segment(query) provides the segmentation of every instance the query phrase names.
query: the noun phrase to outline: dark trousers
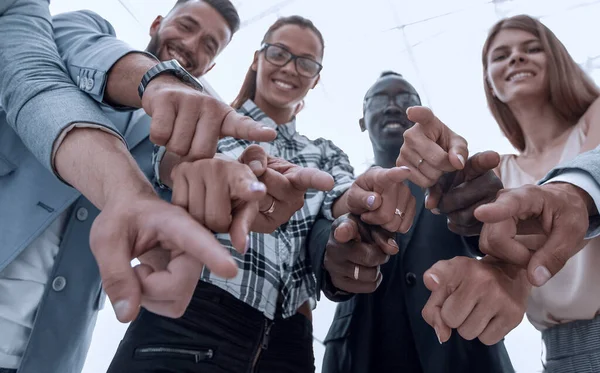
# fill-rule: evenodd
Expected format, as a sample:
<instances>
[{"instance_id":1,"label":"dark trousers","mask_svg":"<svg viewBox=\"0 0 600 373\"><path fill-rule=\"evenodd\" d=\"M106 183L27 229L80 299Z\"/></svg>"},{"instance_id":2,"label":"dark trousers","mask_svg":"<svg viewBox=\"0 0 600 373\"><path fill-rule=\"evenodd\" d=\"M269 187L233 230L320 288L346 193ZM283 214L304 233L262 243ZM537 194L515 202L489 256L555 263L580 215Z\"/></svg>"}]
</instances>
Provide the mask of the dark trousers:
<instances>
[{"instance_id":1,"label":"dark trousers","mask_svg":"<svg viewBox=\"0 0 600 373\"><path fill-rule=\"evenodd\" d=\"M130 326L120 345L107 373L184 373L188 372L217 373L233 372L238 373L280 373L285 372L310 373L314 372L314 356L312 346L312 323L304 316L299 314L287 319L277 318L273 321L266 318L258 311L217 287L200 281L192 300L184 316L179 319L171 319L156 315L143 309L138 317Z\"/></svg>"},{"instance_id":2,"label":"dark trousers","mask_svg":"<svg viewBox=\"0 0 600 373\"><path fill-rule=\"evenodd\" d=\"M12 369L0 368L0 373L16 373L17 371L18 370Z\"/></svg>"}]
</instances>

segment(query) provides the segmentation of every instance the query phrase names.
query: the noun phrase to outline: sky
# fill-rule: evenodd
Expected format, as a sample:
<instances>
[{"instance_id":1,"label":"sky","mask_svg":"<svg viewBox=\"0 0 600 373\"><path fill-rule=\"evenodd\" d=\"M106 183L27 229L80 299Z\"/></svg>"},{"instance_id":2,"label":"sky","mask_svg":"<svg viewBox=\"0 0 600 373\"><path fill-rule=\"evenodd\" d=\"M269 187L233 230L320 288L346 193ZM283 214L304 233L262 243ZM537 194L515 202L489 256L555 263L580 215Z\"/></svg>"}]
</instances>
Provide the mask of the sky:
<instances>
[{"instance_id":1,"label":"sky","mask_svg":"<svg viewBox=\"0 0 600 373\"><path fill-rule=\"evenodd\" d=\"M551 28L573 56L596 81L600 83L600 43L595 42L595 36L600 35L600 0L385 0L234 0L242 19L242 27L225 51L218 57L216 67L204 77L226 102L230 102L235 96L265 31L280 16L298 14L311 19L324 35L326 47L320 83L307 97L305 107L298 117L298 131L310 138L324 137L331 140L348 154L357 174L361 173L374 160L368 134L359 132L358 120L362 115L362 97L383 70L391 70L401 73L419 92L425 105L429 106L449 126L468 140L471 154L485 150L513 153L513 149L500 132L486 106L482 82L481 49L489 28L502 17L523 13L538 17ZM149 39L148 30L151 22L158 15L166 15L175 0L51 0L51 10L53 14L82 9L92 9L112 23L119 38L140 49L144 49ZM84 373L104 373L127 327L117 321L107 301L107 306L100 314ZM541 371L542 344L539 333L526 320L506 337L505 343L517 372L533 373ZM333 303L322 299L314 312L315 360L319 373L324 349L320 343L326 335L335 307Z\"/></svg>"}]
</instances>

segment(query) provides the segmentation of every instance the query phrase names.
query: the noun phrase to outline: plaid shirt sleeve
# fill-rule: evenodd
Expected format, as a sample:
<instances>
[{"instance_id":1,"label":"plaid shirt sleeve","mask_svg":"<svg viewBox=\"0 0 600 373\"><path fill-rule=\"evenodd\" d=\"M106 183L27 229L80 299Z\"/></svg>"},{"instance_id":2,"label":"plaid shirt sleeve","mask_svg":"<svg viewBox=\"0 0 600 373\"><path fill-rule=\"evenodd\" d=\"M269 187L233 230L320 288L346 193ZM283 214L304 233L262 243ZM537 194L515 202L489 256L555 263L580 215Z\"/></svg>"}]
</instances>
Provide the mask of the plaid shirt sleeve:
<instances>
[{"instance_id":1,"label":"plaid shirt sleeve","mask_svg":"<svg viewBox=\"0 0 600 373\"><path fill-rule=\"evenodd\" d=\"M322 148L324 155L325 163L322 170L332 175L334 179L334 188L330 191L326 193L325 198L321 207L321 214L326 218L330 220L334 220L332 209L334 202L347 191L355 180L353 167L350 164L348 156L339 148L329 140L322 140Z\"/></svg>"}]
</instances>

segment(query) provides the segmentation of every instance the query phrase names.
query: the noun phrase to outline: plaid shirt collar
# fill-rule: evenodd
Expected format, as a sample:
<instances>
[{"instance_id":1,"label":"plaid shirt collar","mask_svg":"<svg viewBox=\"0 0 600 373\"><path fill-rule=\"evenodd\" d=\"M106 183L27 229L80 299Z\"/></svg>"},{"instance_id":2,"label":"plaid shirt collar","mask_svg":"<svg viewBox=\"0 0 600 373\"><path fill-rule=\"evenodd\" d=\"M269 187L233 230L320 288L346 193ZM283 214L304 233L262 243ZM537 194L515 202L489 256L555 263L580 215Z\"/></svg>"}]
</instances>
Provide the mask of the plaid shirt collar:
<instances>
[{"instance_id":1,"label":"plaid shirt collar","mask_svg":"<svg viewBox=\"0 0 600 373\"><path fill-rule=\"evenodd\" d=\"M279 125L269 117L250 99L249 99L240 107L239 112L250 117L254 120L263 124L268 127L275 129L278 133L281 136L290 141L297 133L296 128L296 118L294 117L290 122L283 124Z\"/></svg>"}]
</instances>

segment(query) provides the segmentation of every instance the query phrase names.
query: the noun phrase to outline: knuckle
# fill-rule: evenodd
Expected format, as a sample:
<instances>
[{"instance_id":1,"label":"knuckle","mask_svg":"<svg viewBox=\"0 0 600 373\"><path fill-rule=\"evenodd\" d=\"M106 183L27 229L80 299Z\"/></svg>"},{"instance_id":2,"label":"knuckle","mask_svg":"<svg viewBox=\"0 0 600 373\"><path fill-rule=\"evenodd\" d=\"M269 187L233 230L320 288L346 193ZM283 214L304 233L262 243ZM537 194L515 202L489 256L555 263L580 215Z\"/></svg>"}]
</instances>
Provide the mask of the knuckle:
<instances>
[{"instance_id":1,"label":"knuckle","mask_svg":"<svg viewBox=\"0 0 600 373\"><path fill-rule=\"evenodd\" d=\"M466 340L470 341L476 338L477 337L476 333L472 330L463 326L459 326L457 330L460 336L464 338Z\"/></svg>"},{"instance_id":2,"label":"knuckle","mask_svg":"<svg viewBox=\"0 0 600 373\"><path fill-rule=\"evenodd\" d=\"M434 315L435 311L434 307L427 305L423 308L423 309L421 313L422 318L430 325L433 325Z\"/></svg>"},{"instance_id":3,"label":"knuckle","mask_svg":"<svg viewBox=\"0 0 600 373\"><path fill-rule=\"evenodd\" d=\"M494 334L487 334L479 336L479 340L482 341L480 342L487 346L490 346L494 345L499 342L501 338L498 337Z\"/></svg>"},{"instance_id":4,"label":"knuckle","mask_svg":"<svg viewBox=\"0 0 600 373\"><path fill-rule=\"evenodd\" d=\"M454 329L458 328L461 325L456 316L456 312L454 309L450 309L450 307L443 307L441 311L441 317L444 323L451 328Z\"/></svg>"}]
</instances>

